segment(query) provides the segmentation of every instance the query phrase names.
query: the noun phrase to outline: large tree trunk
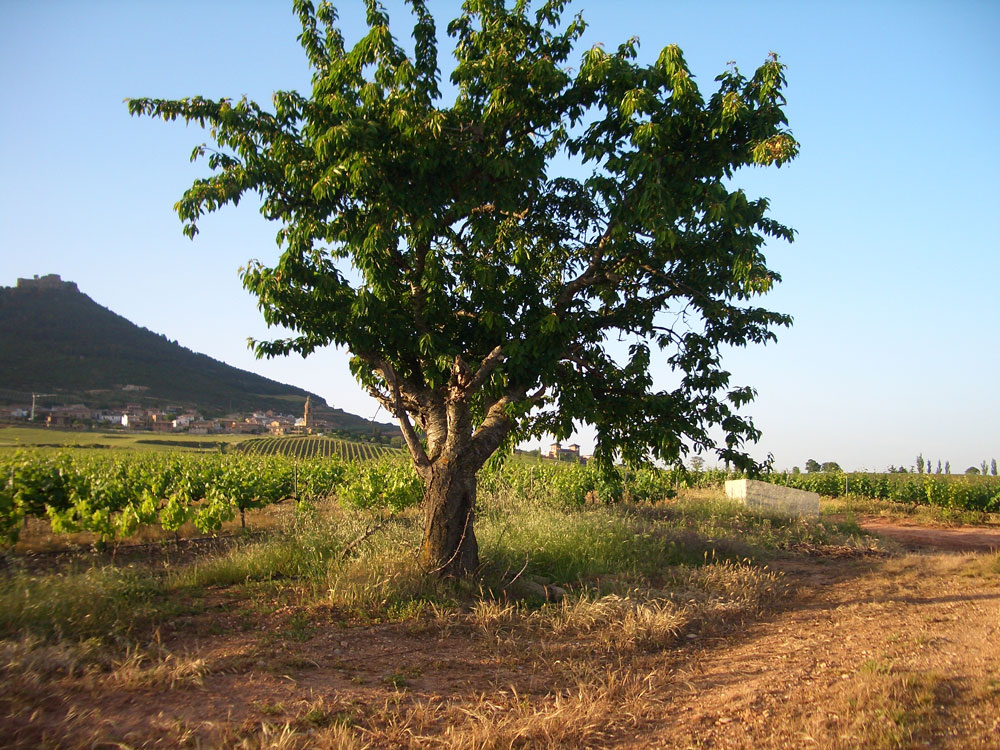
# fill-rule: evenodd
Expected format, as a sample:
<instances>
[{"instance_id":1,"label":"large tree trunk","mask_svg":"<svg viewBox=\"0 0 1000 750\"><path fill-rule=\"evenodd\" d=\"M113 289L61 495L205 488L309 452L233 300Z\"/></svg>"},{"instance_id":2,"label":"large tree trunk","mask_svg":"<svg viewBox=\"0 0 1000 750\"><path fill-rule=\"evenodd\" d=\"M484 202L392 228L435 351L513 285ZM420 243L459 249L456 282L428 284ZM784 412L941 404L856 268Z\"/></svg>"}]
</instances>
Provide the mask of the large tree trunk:
<instances>
[{"instance_id":1,"label":"large tree trunk","mask_svg":"<svg viewBox=\"0 0 1000 750\"><path fill-rule=\"evenodd\" d=\"M463 466L461 461L438 460L430 469L424 492L424 532L420 555L421 564L427 573L459 577L474 572L479 566L478 545L474 531L477 474L474 468Z\"/></svg>"},{"instance_id":2,"label":"large tree trunk","mask_svg":"<svg viewBox=\"0 0 1000 750\"><path fill-rule=\"evenodd\" d=\"M525 397L524 391L513 390L488 402L485 416L476 427L473 422L470 400L504 358L499 345L482 362L474 375L462 359L457 356L447 391L436 391L422 387L412 388L404 394L393 366L383 359L378 365L391 391L391 396L373 391L397 416L416 469L424 483L424 532L419 561L427 574L460 577L475 572L479 566L478 548L474 528L477 480L477 471L498 448L514 426L506 410L511 403ZM424 440L418 436L411 422L406 401L424 435Z\"/></svg>"}]
</instances>

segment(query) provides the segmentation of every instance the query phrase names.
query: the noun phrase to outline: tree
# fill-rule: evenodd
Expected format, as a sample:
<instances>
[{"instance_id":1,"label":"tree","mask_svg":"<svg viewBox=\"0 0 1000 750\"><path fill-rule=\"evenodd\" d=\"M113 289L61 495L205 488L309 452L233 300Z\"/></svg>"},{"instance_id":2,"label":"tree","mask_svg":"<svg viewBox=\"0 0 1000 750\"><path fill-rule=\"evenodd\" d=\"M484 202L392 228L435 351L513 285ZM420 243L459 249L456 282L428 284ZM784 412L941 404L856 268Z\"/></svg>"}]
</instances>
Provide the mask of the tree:
<instances>
[{"instance_id":1,"label":"tree","mask_svg":"<svg viewBox=\"0 0 1000 750\"><path fill-rule=\"evenodd\" d=\"M205 157L213 174L192 184L175 208L192 238L201 216L256 192L264 216L277 222L280 256L273 265L252 260L241 275L269 324L290 328L288 337L253 343L257 355L271 357L333 345L349 349L353 375L397 419L424 487L424 532L420 558L425 570L461 575L479 564L474 525L477 471L496 450L531 436L569 437L577 419L597 428L597 460L635 463L653 457L675 464L688 450L710 451L744 471L759 469L744 448L760 436L751 419L737 412L755 396L752 388L732 386L720 359L720 346L767 342L791 319L751 303L779 280L761 253L766 238L792 240L793 231L767 216L768 203L731 186L738 169L752 165L782 165L798 152L783 113L784 67L773 54L748 78L731 65L710 97L702 97L677 46L667 46L650 66L637 63L638 39L630 39L611 53L597 46L571 62L574 46L586 27L580 16L562 25L565 0L550 0L531 14L528 1L468 0L447 31L456 41L449 102L441 94L435 23L422 0L411 0L414 46L409 55L390 33L388 16L375 0L368 2L367 35L347 50L331 6L296 0L303 47L313 72L311 96L276 91L271 112L245 99L129 100L130 113L210 125L214 147L196 147L193 158ZM650 373L655 351L677 376L676 386L658 391ZM610 344L615 339L629 342L627 355ZM708 431L721 425L721 441Z\"/></svg>"},{"instance_id":2,"label":"tree","mask_svg":"<svg viewBox=\"0 0 1000 750\"><path fill-rule=\"evenodd\" d=\"M967 475L972 475L976 476L980 475L980 469L974 466L971 466L966 469L964 473Z\"/></svg>"},{"instance_id":3,"label":"tree","mask_svg":"<svg viewBox=\"0 0 1000 750\"><path fill-rule=\"evenodd\" d=\"M922 454L918 454L916 460L916 464L917 470L919 474L923 474L924 470L924 459Z\"/></svg>"},{"instance_id":4,"label":"tree","mask_svg":"<svg viewBox=\"0 0 1000 750\"><path fill-rule=\"evenodd\" d=\"M990 472L992 476L998 476L997 466L997 462L995 458L991 459Z\"/></svg>"},{"instance_id":5,"label":"tree","mask_svg":"<svg viewBox=\"0 0 1000 750\"><path fill-rule=\"evenodd\" d=\"M951 473L950 461L946 461L945 464L945 474L946 474L950 475Z\"/></svg>"},{"instance_id":6,"label":"tree","mask_svg":"<svg viewBox=\"0 0 1000 750\"><path fill-rule=\"evenodd\" d=\"M980 473L983 477L987 475L988 464L986 460L983 460L980 465Z\"/></svg>"},{"instance_id":7,"label":"tree","mask_svg":"<svg viewBox=\"0 0 1000 750\"><path fill-rule=\"evenodd\" d=\"M815 473L821 471L821 466L816 460L809 458L805 463L805 468L807 473Z\"/></svg>"},{"instance_id":8,"label":"tree","mask_svg":"<svg viewBox=\"0 0 1000 750\"><path fill-rule=\"evenodd\" d=\"M821 465L820 470L822 472L842 472L841 468L837 462L831 462L825 462Z\"/></svg>"},{"instance_id":9,"label":"tree","mask_svg":"<svg viewBox=\"0 0 1000 750\"><path fill-rule=\"evenodd\" d=\"M942 464L940 460L939 461L938 459L935 473L938 474L942 474Z\"/></svg>"}]
</instances>

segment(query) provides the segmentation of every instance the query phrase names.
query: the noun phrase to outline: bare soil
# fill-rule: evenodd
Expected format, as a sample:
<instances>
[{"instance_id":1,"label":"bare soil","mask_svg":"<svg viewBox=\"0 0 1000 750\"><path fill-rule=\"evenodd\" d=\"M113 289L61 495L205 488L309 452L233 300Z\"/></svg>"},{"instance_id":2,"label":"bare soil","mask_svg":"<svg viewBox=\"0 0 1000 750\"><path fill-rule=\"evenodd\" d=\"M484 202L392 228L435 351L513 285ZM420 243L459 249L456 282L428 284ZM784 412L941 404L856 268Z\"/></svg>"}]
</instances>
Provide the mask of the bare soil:
<instances>
[{"instance_id":1,"label":"bare soil","mask_svg":"<svg viewBox=\"0 0 1000 750\"><path fill-rule=\"evenodd\" d=\"M920 549L929 548L943 550L955 550L993 552L1000 552L1000 528L995 527L963 526L959 527L931 526L895 519L891 520L876 516L861 518L858 525L867 532L891 539L909 549Z\"/></svg>"},{"instance_id":2,"label":"bare soil","mask_svg":"<svg viewBox=\"0 0 1000 750\"><path fill-rule=\"evenodd\" d=\"M779 564L797 588L784 610L753 624L741 633L727 634L697 645L677 661L669 693L670 715L628 747L717 747L721 748L868 747L1000 748L1000 583L996 560L977 555L935 553L906 555L873 564L844 560L789 560Z\"/></svg>"},{"instance_id":3,"label":"bare soil","mask_svg":"<svg viewBox=\"0 0 1000 750\"><path fill-rule=\"evenodd\" d=\"M208 589L193 612L156 632L147 663L117 663L101 669L67 670L57 655L0 673L0 745L13 748L308 747L419 747L800 748L1000 748L1000 557L987 552L954 552L955 544L992 544L993 537L981 531L916 528L865 520L864 527L922 549L881 558L787 557L772 564L788 585L788 593L758 619L710 622L682 634L666 649L611 654L574 638L523 632L505 633L479 629L466 618L426 616L395 623L361 623L330 607L299 608L243 589Z\"/></svg>"}]
</instances>

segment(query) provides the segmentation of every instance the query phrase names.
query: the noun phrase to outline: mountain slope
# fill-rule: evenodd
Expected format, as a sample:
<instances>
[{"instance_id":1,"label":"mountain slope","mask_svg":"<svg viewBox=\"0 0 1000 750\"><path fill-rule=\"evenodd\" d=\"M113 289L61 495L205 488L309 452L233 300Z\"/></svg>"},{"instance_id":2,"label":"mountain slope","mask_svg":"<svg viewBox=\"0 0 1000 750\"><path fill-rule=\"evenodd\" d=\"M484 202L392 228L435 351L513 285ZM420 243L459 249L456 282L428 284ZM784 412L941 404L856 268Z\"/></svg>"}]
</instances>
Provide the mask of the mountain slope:
<instances>
[{"instance_id":1,"label":"mountain slope","mask_svg":"<svg viewBox=\"0 0 1000 750\"><path fill-rule=\"evenodd\" d=\"M341 423L340 429L371 433L374 423L325 406L323 399L302 389L265 378L192 351L123 318L77 290L76 285L51 276L40 280L20 280L17 288L0 288L0 400L3 390L52 393L99 408L135 403L153 406L175 405L198 408L207 414L271 409L285 413L300 413L306 397L311 395L316 415ZM384 431L396 429L390 425L379 425Z\"/></svg>"}]
</instances>

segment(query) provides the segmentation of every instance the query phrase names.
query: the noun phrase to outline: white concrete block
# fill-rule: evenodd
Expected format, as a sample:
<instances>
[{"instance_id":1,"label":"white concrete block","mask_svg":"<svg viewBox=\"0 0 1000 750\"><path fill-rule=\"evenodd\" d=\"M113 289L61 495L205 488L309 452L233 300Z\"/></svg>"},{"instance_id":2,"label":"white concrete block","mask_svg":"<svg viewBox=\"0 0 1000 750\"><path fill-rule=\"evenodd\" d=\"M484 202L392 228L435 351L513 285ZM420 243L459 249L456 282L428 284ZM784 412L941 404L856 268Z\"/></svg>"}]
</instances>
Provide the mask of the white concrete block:
<instances>
[{"instance_id":1,"label":"white concrete block","mask_svg":"<svg viewBox=\"0 0 1000 750\"><path fill-rule=\"evenodd\" d=\"M796 515L819 516L819 494L755 480L740 479L725 481L725 491L729 498L740 502L748 507L768 512Z\"/></svg>"}]
</instances>

